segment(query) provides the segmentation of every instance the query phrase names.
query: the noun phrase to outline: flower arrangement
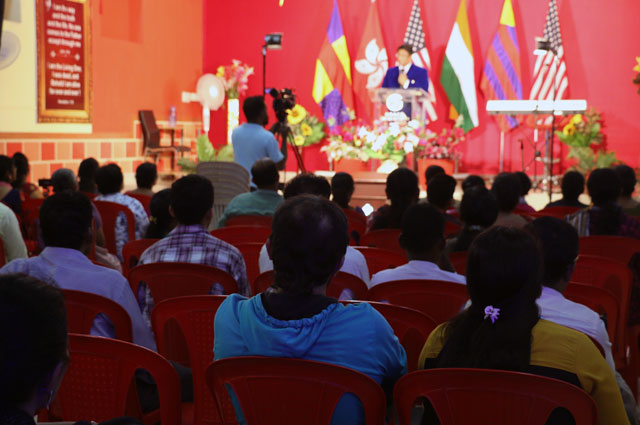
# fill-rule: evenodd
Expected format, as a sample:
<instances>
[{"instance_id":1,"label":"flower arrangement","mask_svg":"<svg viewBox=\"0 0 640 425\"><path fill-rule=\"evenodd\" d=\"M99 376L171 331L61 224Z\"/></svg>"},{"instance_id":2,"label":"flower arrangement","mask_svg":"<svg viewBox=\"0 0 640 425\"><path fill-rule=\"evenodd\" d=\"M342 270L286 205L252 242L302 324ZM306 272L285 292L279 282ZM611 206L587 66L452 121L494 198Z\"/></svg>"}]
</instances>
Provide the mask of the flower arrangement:
<instances>
[{"instance_id":1,"label":"flower arrangement","mask_svg":"<svg viewBox=\"0 0 640 425\"><path fill-rule=\"evenodd\" d=\"M340 126L334 126L329 131L328 137L329 143L321 148L321 152L326 152L330 161L343 159L357 159L365 162L370 159L368 154L364 151L363 147L367 142L367 137L372 137L372 134L366 131L366 126L362 120L351 120Z\"/></svg>"},{"instance_id":2,"label":"flower arrangement","mask_svg":"<svg viewBox=\"0 0 640 425\"><path fill-rule=\"evenodd\" d=\"M287 121L294 137L294 144L300 147L309 146L317 143L324 139L326 135L324 130L326 125L316 117L309 114L305 108L301 105L297 104L291 109L287 110Z\"/></svg>"},{"instance_id":3,"label":"flower arrangement","mask_svg":"<svg viewBox=\"0 0 640 425\"><path fill-rule=\"evenodd\" d=\"M633 83L639 86L638 92L640 95L640 57L636 57L637 64L636 65L633 69L637 74L634 80L633 79Z\"/></svg>"},{"instance_id":4,"label":"flower arrangement","mask_svg":"<svg viewBox=\"0 0 640 425\"><path fill-rule=\"evenodd\" d=\"M223 66L219 66L216 73L217 76L223 79L225 86L225 94L228 99L236 99L247 91L248 87L248 77L254 73L254 68L236 59L233 59L231 65Z\"/></svg>"},{"instance_id":5,"label":"flower arrangement","mask_svg":"<svg viewBox=\"0 0 640 425\"><path fill-rule=\"evenodd\" d=\"M443 128L441 132L437 134L432 132L426 140L422 140L418 145L415 154L415 159L452 159L459 156L459 144L466 139L464 129L456 124L451 128Z\"/></svg>"}]
</instances>

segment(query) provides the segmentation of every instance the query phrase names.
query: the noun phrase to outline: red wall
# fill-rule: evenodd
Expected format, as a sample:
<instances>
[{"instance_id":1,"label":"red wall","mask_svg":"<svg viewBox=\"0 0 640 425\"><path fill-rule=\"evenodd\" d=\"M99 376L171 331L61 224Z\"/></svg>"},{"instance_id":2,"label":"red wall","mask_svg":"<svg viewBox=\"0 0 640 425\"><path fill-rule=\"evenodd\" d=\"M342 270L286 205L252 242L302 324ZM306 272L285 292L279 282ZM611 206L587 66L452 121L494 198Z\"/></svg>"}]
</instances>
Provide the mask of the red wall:
<instances>
[{"instance_id":1,"label":"red wall","mask_svg":"<svg viewBox=\"0 0 640 425\"><path fill-rule=\"evenodd\" d=\"M573 98L584 98L603 113L608 147L618 152L618 157L637 167L640 151L636 147L639 131L640 96L631 82L636 56L640 55L640 26L638 20L640 5L636 0L621 0L606 2L599 0L583 0L579 2L559 0L559 16L569 77L569 95ZM234 2L204 1L203 72L215 72L217 66L229 63L234 57L255 66L256 74L250 82L249 95L260 94L262 70L260 48L265 33L284 32L283 50L268 52L267 87L295 87L300 103L318 115L320 111L311 98L315 60L326 31L333 3L329 0L311 1L286 0L280 8L277 0L242 0ZM432 77L437 87L439 118L446 116L448 104L438 81L445 48L457 10L459 1L421 0L427 43L432 59ZM472 131L463 149L461 171L493 173L498 169L499 132L493 120L483 112L485 101L479 93L480 126ZM517 29L522 51L523 81L526 95L529 90L534 60L532 53L535 36L542 36L548 4L547 0L524 1L514 0ZM475 61L475 74L478 87L485 56L498 22L503 0L467 0ZM378 0L384 38L390 57L402 41L413 1ZM352 63L360 40L370 0L338 0ZM532 133L519 130L506 137L506 170L520 170L520 139L530 137ZM217 145L225 139L224 110L213 115L212 139ZM308 167L314 169L327 169L325 155L314 150L305 156ZM558 143L556 155L566 156L566 150ZM531 149L525 145L525 162L531 158ZM432 127L436 130L443 124L441 119Z\"/></svg>"}]
</instances>

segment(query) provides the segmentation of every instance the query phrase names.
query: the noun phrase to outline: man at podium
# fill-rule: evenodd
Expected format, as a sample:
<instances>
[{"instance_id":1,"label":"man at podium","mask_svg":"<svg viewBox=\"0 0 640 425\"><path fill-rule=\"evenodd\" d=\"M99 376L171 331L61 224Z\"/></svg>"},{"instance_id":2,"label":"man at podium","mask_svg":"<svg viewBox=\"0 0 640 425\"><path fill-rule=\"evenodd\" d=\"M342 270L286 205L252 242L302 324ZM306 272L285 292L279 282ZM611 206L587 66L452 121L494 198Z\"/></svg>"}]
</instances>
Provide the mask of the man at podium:
<instances>
[{"instance_id":1,"label":"man at podium","mask_svg":"<svg viewBox=\"0 0 640 425\"><path fill-rule=\"evenodd\" d=\"M399 66L392 67L387 70L382 86L384 88L420 88L428 92L429 82L427 70L412 64L412 59L413 49L411 45L407 44L403 44L397 48L396 58Z\"/></svg>"}]
</instances>

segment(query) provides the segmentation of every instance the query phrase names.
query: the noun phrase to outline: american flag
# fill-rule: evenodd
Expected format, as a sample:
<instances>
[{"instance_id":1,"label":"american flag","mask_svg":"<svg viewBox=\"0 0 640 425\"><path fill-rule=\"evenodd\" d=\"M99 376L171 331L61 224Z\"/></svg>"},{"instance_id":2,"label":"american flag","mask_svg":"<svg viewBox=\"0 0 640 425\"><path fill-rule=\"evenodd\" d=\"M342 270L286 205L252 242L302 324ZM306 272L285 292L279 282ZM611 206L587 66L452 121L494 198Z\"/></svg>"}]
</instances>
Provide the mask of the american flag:
<instances>
[{"instance_id":1,"label":"american flag","mask_svg":"<svg viewBox=\"0 0 640 425\"><path fill-rule=\"evenodd\" d=\"M551 43L552 51L548 51L543 55L537 56L536 62L534 68L534 80L530 94L530 99L545 100L557 100L565 98L568 93L568 80L565 63L557 9L556 0L550 0L548 13L544 31L544 37ZM555 56L553 51L558 52ZM555 89L554 86L554 77L555 79ZM557 56L557 60L553 59Z\"/></svg>"},{"instance_id":2,"label":"american flag","mask_svg":"<svg viewBox=\"0 0 640 425\"><path fill-rule=\"evenodd\" d=\"M419 0L414 0L413 7L404 37L404 43L412 46L414 52L412 56L412 61L415 65L426 68L429 73L429 101L426 106L428 116L430 121L437 121L437 115L434 108L436 100L434 86L431 77L431 66L429 54L425 42L425 35L423 29L423 23L419 4Z\"/></svg>"}]
</instances>

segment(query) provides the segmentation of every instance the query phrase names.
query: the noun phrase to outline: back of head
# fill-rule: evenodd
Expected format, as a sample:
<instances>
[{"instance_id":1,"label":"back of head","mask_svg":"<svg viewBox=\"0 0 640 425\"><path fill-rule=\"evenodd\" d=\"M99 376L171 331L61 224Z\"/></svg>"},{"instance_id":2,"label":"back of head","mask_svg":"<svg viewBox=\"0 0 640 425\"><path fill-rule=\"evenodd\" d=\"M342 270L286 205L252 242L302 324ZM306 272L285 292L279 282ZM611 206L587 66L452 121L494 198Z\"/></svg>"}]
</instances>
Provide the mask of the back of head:
<instances>
[{"instance_id":1,"label":"back of head","mask_svg":"<svg viewBox=\"0 0 640 425\"><path fill-rule=\"evenodd\" d=\"M16 171L16 180L23 182L25 181L26 177L29 173L30 169L28 159L22 152L17 152L12 156L12 160Z\"/></svg>"},{"instance_id":2,"label":"back of head","mask_svg":"<svg viewBox=\"0 0 640 425\"><path fill-rule=\"evenodd\" d=\"M528 368L531 349L531 330L538 320L539 312L536 303L541 291L541 274L542 262L537 243L531 234L519 229L496 226L489 229L476 237L470 248L467 263L467 285L472 305L449 322L446 331L447 340L439 358L438 367L469 367L523 371ZM498 314L488 315L484 312L488 306L499 310Z\"/></svg>"},{"instance_id":3,"label":"back of head","mask_svg":"<svg viewBox=\"0 0 640 425\"><path fill-rule=\"evenodd\" d=\"M427 185L428 185L431 180L431 179L440 174L446 174L444 168L438 165L429 165L425 171L425 178Z\"/></svg>"},{"instance_id":4,"label":"back of head","mask_svg":"<svg viewBox=\"0 0 640 425\"><path fill-rule=\"evenodd\" d=\"M636 173L632 168L625 164L621 164L614 167L614 170L617 174L620 180L621 184L621 195L626 198L631 196L634 192L637 181Z\"/></svg>"},{"instance_id":5,"label":"back of head","mask_svg":"<svg viewBox=\"0 0 640 425\"><path fill-rule=\"evenodd\" d=\"M101 194L106 195L120 192L123 186L123 176L121 168L116 164L112 163L101 167L95 172L95 180L98 190Z\"/></svg>"},{"instance_id":6,"label":"back of head","mask_svg":"<svg viewBox=\"0 0 640 425\"><path fill-rule=\"evenodd\" d=\"M170 205L177 221L181 224L187 225L200 224L213 206L214 200L214 190L211 182L207 179L201 176L193 174L185 176L181 178L172 184L170 194Z\"/></svg>"},{"instance_id":7,"label":"back of head","mask_svg":"<svg viewBox=\"0 0 640 425\"><path fill-rule=\"evenodd\" d=\"M331 180L331 190L334 203L335 201L341 208L348 208L352 196L354 191L354 180L352 176L345 172L337 172Z\"/></svg>"},{"instance_id":8,"label":"back of head","mask_svg":"<svg viewBox=\"0 0 640 425\"><path fill-rule=\"evenodd\" d=\"M83 160L80 164L78 170L78 176L81 181L86 180L93 181L95 178L95 174L99 167L98 161L91 157Z\"/></svg>"},{"instance_id":9,"label":"back of head","mask_svg":"<svg viewBox=\"0 0 640 425\"><path fill-rule=\"evenodd\" d=\"M39 212L40 223L44 245L50 247L59 247L80 250L87 239L88 232L90 232L92 221L92 206L87 196L79 192L64 191L50 196L44 200Z\"/></svg>"},{"instance_id":10,"label":"back of head","mask_svg":"<svg viewBox=\"0 0 640 425\"><path fill-rule=\"evenodd\" d=\"M570 201L577 201L579 196L583 193L584 190L585 180L584 176L578 171L568 171L563 175L561 186L561 190L563 195L563 199Z\"/></svg>"},{"instance_id":11,"label":"back of head","mask_svg":"<svg viewBox=\"0 0 640 425\"><path fill-rule=\"evenodd\" d=\"M408 205L416 201L419 195L418 179L416 174L408 168L400 167L390 173L387 178L386 183L386 194L392 205L395 203Z\"/></svg>"},{"instance_id":12,"label":"back of head","mask_svg":"<svg viewBox=\"0 0 640 425\"><path fill-rule=\"evenodd\" d=\"M470 175L467 177L462 181L461 185L463 192L465 192L469 189L473 187L479 187L486 188L486 186L485 182L483 178L477 175Z\"/></svg>"},{"instance_id":13,"label":"back of head","mask_svg":"<svg viewBox=\"0 0 640 425\"><path fill-rule=\"evenodd\" d=\"M460 206L460 217L466 226L478 226L482 228L487 228L491 226L497 218L498 212L498 206L497 201L493 193L483 187L476 186L468 189L464 194Z\"/></svg>"},{"instance_id":14,"label":"back of head","mask_svg":"<svg viewBox=\"0 0 640 425\"><path fill-rule=\"evenodd\" d=\"M68 361L67 344L67 330L66 313L63 296L59 289L28 276L16 274L0 275L0 360L0 403L4 408L16 407L30 400L38 385L48 384L44 382L59 363Z\"/></svg>"},{"instance_id":15,"label":"back of head","mask_svg":"<svg viewBox=\"0 0 640 425\"><path fill-rule=\"evenodd\" d=\"M71 170L66 168L62 168L57 170L52 174L51 178L51 182L53 189L55 193L59 193L65 191L73 191L77 190L77 179L75 173Z\"/></svg>"},{"instance_id":16,"label":"back of head","mask_svg":"<svg viewBox=\"0 0 640 425\"><path fill-rule=\"evenodd\" d=\"M270 188L275 186L279 181L279 175L276 163L271 158L262 158L254 163L251 169L251 173L253 181L258 188Z\"/></svg>"},{"instance_id":17,"label":"back of head","mask_svg":"<svg viewBox=\"0 0 640 425\"><path fill-rule=\"evenodd\" d=\"M275 274L275 286L288 293L307 295L312 293L314 287L325 285L339 269L349 241L347 220L340 208L330 201L319 196L309 195L300 195L287 200L276 212L273 219L270 241L271 257L273 261Z\"/></svg>"},{"instance_id":18,"label":"back of head","mask_svg":"<svg viewBox=\"0 0 640 425\"><path fill-rule=\"evenodd\" d=\"M168 234L171 229L173 218L169 211L171 189L164 189L154 194L151 199L149 207L151 215L150 219L150 223L145 234L145 238L156 239L162 238Z\"/></svg>"},{"instance_id":19,"label":"back of head","mask_svg":"<svg viewBox=\"0 0 640 425\"><path fill-rule=\"evenodd\" d=\"M544 262L544 267L543 284L556 288L556 283L567 283L558 281L570 279L568 272L572 271L578 254L579 242L578 234L575 228L566 221L553 217L539 217L527 226L538 239L541 246ZM558 289L563 290L564 287Z\"/></svg>"},{"instance_id":20,"label":"back of head","mask_svg":"<svg viewBox=\"0 0 640 425\"><path fill-rule=\"evenodd\" d=\"M416 254L430 252L435 246L443 241L444 233L445 221L443 213L436 207L430 204L419 203L409 206L402 217L400 241L401 246L408 251Z\"/></svg>"},{"instance_id":21,"label":"back of head","mask_svg":"<svg viewBox=\"0 0 640 425\"><path fill-rule=\"evenodd\" d=\"M0 155L0 181L3 181L9 183L13 180L14 171L14 167L12 159L5 155Z\"/></svg>"},{"instance_id":22,"label":"back of head","mask_svg":"<svg viewBox=\"0 0 640 425\"><path fill-rule=\"evenodd\" d=\"M154 163L144 162L137 167L136 172L135 178L136 178L137 187L143 189L151 189L157 180L157 168Z\"/></svg>"},{"instance_id":23,"label":"back of head","mask_svg":"<svg viewBox=\"0 0 640 425\"><path fill-rule=\"evenodd\" d=\"M617 173L613 169L607 168L594 169L589 176L587 183L589 194L595 206L602 206L607 204L611 204L616 202L621 192L621 184Z\"/></svg>"},{"instance_id":24,"label":"back of head","mask_svg":"<svg viewBox=\"0 0 640 425\"><path fill-rule=\"evenodd\" d=\"M257 123L260 119L263 113L266 112L266 105L263 96L253 96L246 99L243 104L243 111L246 118L248 122L253 123Z\"/></svg>"},{"instance_id":25,"label":"back of head","mask_svg":"<svg viewBox=\"0 0 640 425\"><path fill-rule=\"evenodd\" d=\"M427 198L428 202L443 210L450 208L455 190L456 186L456 180L451 176L444 174L438 174L432 178L427 187Z\"/></svg>"},{"instance_id":26,"label":"back of head","mask_svg":"<svg viewBox=\"0 0 640 425\"><path fill-rule=\"evenodd\" d=\"M532 184L531 180L528 176L528 175L521 171L516 171L518 172L514 172L514 174L518 179L520 183L521 188L521 192L520 195L522 196L526 196L530 190L532 186Z\"/></svg>"},{"instance_id":27,"label":"back of head","mask_svg":"<svg viewBox=\"0 0 640 425\"><path fill-rule=\"evenodd\" d=\"M512 212L518 204L521 193L521 186L518 177L511 173L505 173L507 172L498 174L492 185L491 191L495 196L498 203L499 210L502 212Z\"/></svg>"},{"instance_id":28,"label":"back of head","mask_svg":"<svg viewBox=\"0 0 640 425\"><path fill-rule=\"evenodd\" d=\"M331 192L331 188L329 183L326 178L309 173L303 173L290 180L284 189L283 196L285 200L289 199L296 196L304 194L310 194L320 196L324 198L329 199Z\"/></svg>"}]
</instances>

